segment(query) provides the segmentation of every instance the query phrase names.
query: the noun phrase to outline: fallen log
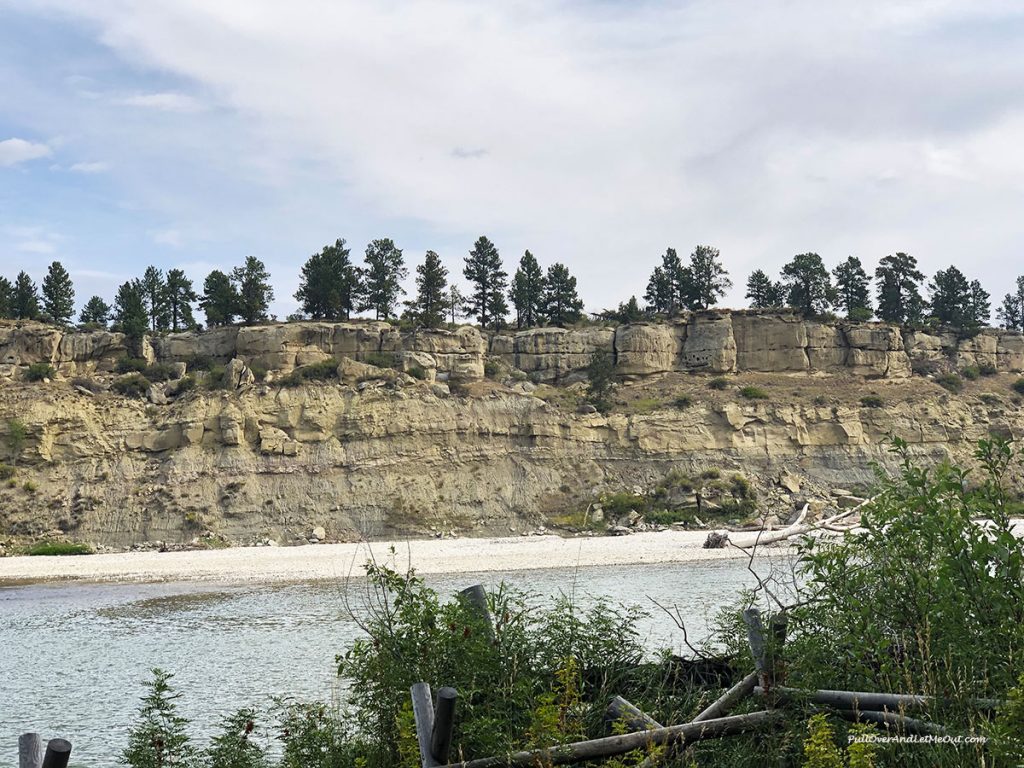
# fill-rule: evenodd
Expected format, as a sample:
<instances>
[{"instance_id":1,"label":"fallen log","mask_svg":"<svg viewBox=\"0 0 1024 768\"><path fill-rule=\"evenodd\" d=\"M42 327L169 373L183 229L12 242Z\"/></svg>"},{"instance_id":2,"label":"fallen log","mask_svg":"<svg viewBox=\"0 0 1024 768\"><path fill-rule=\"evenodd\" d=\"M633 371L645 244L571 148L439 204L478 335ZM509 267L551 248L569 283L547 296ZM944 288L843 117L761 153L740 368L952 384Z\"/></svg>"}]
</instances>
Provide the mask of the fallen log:
<instances>
[{"instance_id":1,"label":"fallen log","mask_svg":"<svg viewBox=\"0 0 1024 768\"><path fill-rule=\"evenodd\" d=\"M953 700L920 695L834 690L823 689L807 690L781 686L773 686L769 692L776 700L785 703L795 703L806 702L829 707L838 710L850 709L863 712L887 710L896 711L925 709L932 707L953 704ZM980 710L991 711L1003 706L1003 702L997 699L980 698L967 700L970 704ZM759 686L754 688L754 694L762 697L768 695L764 688Z\"/></svg>"},{"instance_id":2,"label":"fallen log","mask_svg":"<svg viewBox=\"0 0 1024 768\"><path fill-rule=\"evenodd\" d=\"M948 732L943 726L890 712L850 710L836 710L836 714L851 722L864 722L882 726L889 730L896 730L909 735L944 735Z\"/></svg>"},{"instance_id":3,"label":"fallen log","mask_svg":"<svg viewBox=\"0 0 1024 768\"><path fill-rule=\"evenodd\" d=\"M776 712L762 711L705 721L698 723L689 723L632 733L579 742L450 764L447 768L531 768L537 765L560 765L621 755L652 745L663 746L681 746L699 741L747 732L778 721L781 716Z\"/></svg>"},{"instance_id":4,"label":"fallen log","mask_svg":"<svg viewBox=\"0 0 1024 768\"><path fill-rule=\"evenodd\" d=\"M757 684L759 674L755 671L750 673L735 685L726 691L723 695L693 718L692 722L701 722L719 718L725 715L740 701L752 693Z\"/></svg>"}]
</instances>

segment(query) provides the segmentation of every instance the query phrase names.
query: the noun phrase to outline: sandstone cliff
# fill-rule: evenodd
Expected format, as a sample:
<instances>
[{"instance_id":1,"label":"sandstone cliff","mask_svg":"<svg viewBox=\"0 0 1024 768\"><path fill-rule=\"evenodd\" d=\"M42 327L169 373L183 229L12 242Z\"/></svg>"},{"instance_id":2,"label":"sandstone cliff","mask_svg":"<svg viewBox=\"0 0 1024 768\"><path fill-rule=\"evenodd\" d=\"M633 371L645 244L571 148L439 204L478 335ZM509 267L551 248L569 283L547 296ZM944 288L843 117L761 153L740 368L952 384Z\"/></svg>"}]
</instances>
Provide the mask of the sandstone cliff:
<instances>
[{"instance_id":1,"label":"sandstone cliff","mask_svg":"<svg viewBox=\"0 0 1024 768\"><path fill-rule=\"evenodd\" d=\"M1008 372L1024 368L1024 348L1018 335L989 331L970 339L902 332L882 325L826 325L782 315L706 313L677 324L646 324L579 330L543 329L486 338L473 328L403 335L384 323L300 323L171 335L146 341L141 351L151 360L186 363L205 357L232 364L228 389L164 394L154 403L106 392L116 361L128 352L124 338L114 333L66 333L36 324L0 326L0 459L13 474L0 489L0 534L34 536L56 529L85 540L120 545L146 540L185 541L208 529L235 541L292 540L321 525L331 538L448 532L497 534L525 530L607 489L650 488L672 468L694 471L711 468L741 471L756 482L763 504L787 512L816 486L867 486L873 481L872 462L890 462L884 438L895 433L931 459L970 456L974 441L991 433L1018 435L1024 420L1006 373L983 377L956 397L911 371L973 363ZM599 347L610 351L625 379L616 409L606 416L577 409L581 385L571 383ZM339 380L284 388L274 380L294 367L339 357ZM54 380L23 382L26 364L48 362L59 372ZM486 359L526 372L534 381L501 374L498 381L483 378ZM765 402L748 402L737 396L740 384L757 384L771 395ZM735 373L725 391L710 390L701 371ZM419 379L358 360L418 369ZM268 368L266 382L254 382L251 367ZM883 406L867 408L860 399L870 392ZM24 426L25 440L11 440L14 423ZM442 381L461 384L456 395Z\"/></svg>"}]
</instances>

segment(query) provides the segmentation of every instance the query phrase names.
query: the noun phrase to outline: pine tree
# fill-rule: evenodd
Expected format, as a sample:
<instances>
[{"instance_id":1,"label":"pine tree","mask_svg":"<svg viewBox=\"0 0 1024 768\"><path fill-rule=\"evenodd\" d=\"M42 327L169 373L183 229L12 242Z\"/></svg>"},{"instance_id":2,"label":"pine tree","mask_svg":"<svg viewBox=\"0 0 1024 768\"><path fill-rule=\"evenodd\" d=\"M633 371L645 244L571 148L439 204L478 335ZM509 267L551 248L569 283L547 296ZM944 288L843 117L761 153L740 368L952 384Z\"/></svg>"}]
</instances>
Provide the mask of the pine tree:
<instances>
[{"instance_id":1,"label":"pine tree","mask_svg":"<svg viewBox=\"0 0 1024 768\"><path fill-rule=\"evenodd\" d=\"M837 299L836 306L843 311L848 319L859 321L869 320L873 314L871 306L870 291L870 279L864 270L859 258L850 256L833 270L836 285Z\"/></svg>"},{"instance_id":2,"label":"pine tree","mask_svg":"<svg viewBox=\"0 0 1024 768\"><path fill-rule=\"evenodd\" d=\"M920 293L920 284L924 279L924 275L918 270L916 259L908 254L901 252L882 258L875 272L877 300L878 305L876 313L881 320L892 323L913 323L921 321L927 305Z\"/></svg>"},{"instance_id":3,"label":"pine tree","mask_svg":"<svg viewBox=\"0 0 1024 768\"><path fill-rule=\"evenodd\" d=\"M234 268L231 276L238 298L238 314L244 324L253 325L267 320L269 305L274 299L274 293L269 281L270 276L262 261L252 256L248 256L243 266Z\"/></svg>"},{"instance_id":4,"label":"pine tree","mask_svg":"<svg viewBox=\"0 0 1024 768\"><path fill-rule=\"evenodd\" d=\"M635 295L634 295L626 302L620 302L616 310L603 310L599 315L602 319L622 324L626 324L638 322L644 318L644 314L639 305Z\"/></svg>"},{"instance_id":5,"label":"pine tree","mask_svg":"<svg viewBox=\"0 0 1024 768\"><path fill-rule=\"evenodd\" d=\"M134 768L162 768L173 765L183 768L194 768L198 763L198 753L191 744L188 732L188 721L177 713L176 695L172 690L169 683L173 675L154 668L152 681L147 684L149 691L142 700L136 724L128 731L128 743L121 756L121 762Z\"/></svg>"},{"instance_id":6,"label":"pine tree","mask_svg":"<svg viewBox=\"0 0 1024 768\"><path fill-rule=\"evenodd\" d=\"M705 310L715 305L732 285L727 272L721 262L719 249L699 244L691 255L686 277L689 281L684 298L688 307L693 310Z\"/></svg>"},{"instance_id":7,"label":"pine tree","mask_svg":"<svg viewBox=\"0 0 1024 768\"><path fill-rule=\"evenodd\" d=\"M105 329L111 315L111 308L101 297L93 295L88 301L83 308L80 317L80 323L89 326L97 326Z\"/></svg>"},{"instance_id":8,"label":"pine tree","mask_svg":"<svg viewBox=\"0 0 1024 768\"><path fill-rule=\"evenodd\" d=\"M154 266L148 266L141 280L143 301L146 308L150 328L153 332L167 330L170 323L169 306L166 282L162 271Z\"/></svg>"},{"instance_id":9,"label":"pine tree","mask_svg":"<svg viewBox=\"0 0 1024 768\"><path fill-rule=\"evenodd\" d=\"M988 326L991 319L991 309L990 294L982 286L979 280L973 280L970 284L967 319L969 328L973 329Z\"/></svg>"},{"instance_id":10,"label":"pine tree","mask_svg":"<svg viewBox=\"0 0 1024 768\"><path fill-rule=\"evenodd\" d=\"M668 248L662 258L662 264L653 270L644 297L650 311L671 316L685 306L692 292L692 276L688 268L684 268L674 248Z\"/></svg>"},{"instance_id":11,"label":"pine tree","mask_svg":"<svg viewBox=\"0 0 1024 768\"><path fill-rule=\"evenodd\" d=\"M509 296L516 313L517 328L531 328L542 324L544 311L545 281L544 275L538 262L528 249L521 259L512 281Z\"/></svg>"},{"instance_id":12,"label":"pine tree","mask_svg":"<svg viewBox=\"0 0 1024 768\"><path fill-rule=\"evenodd\" d=\"M408 275L401 249L397 248L391 238L375 239L367 246L364 257L365 265L363 272L364 295L360 310L374 310L376 319L387 320L393 315L400 296L405 293L401 283Z\"/></svg>"},{"instance_id":13,"label":"pine tree","mask_svg":"<svg viewBox=\"0 0 1024 768\"><path fill-rule=\"evenodd\" d=\"M214 270L206 278L204 282L203 295L198 302L206 316L208 327L224 326L232 324L239 313L239 305L240 299L236 289L228 275L219 270Z\"/></svg>"},{"instance_id":14,"label":"pine tree","mask_svg":"<svg viewBox=\"0 0 1024 768\"><path fill-rule=\"evenodd\" d=\"M113 315L115 330L125 334L130 340L137 344L145 335L149 327L150 319L144 299L145 289L141 281L136 279L125 283L120 286L115 298Z\"/></svg>"},{"instance_id":15,"label":"pine tree","mask_svg":"<svg viewBox=\"0 0 1024 768\"><path fill-rule=\"evenodd\" d=\"M418 324L428 328L436 328L444 323L447 308L446 299L448 295L447 286L448 271L443 265L437 253L431 250L427 250L423 263L417 266L415 282L417 291L415 298L407 303L413 316Z\"/></svg>"},{"instance_id":16,"label":"pine tree","mask_svg":"<svg viewBox=\"0 0 1024 768\"><path fill-rule=\"evenodd\" d=\"M577 293L577 279L570 274L566 266L560 263L555 263L548 268L545 278L545 285L543 297L543 312L549 325L561 327L577 322L582 316L583 303Z\"/></svg>"},{"instance_id":17,"label":"pine tree","mask_svg":"<svg viewBox=\"0 0 1024 768\"><path fill-rule=\"evenodd\" d=\"M957 267L951 266L946 270L937 271L928 286L930 294L930 315L942 324L960 328L969 326L970 302L970 286L965 276Z\"/></svg>"},{"instance_id":18,"label":"pine tree","mask_svg":"<svg viewBox=\"0 0 1024 768\"><path fill-rule=\"evenodd\" d=\"M778 308L783 306L785 302L785 289L781 283L772 281L762 269L756 269L749 277L747 283L747 291L745 297L750 300L752 308Z\"/></svg>"},{"instance_id":19,"label":"pine tree","mask_svg":"<svg viewBox=\"0 0 1024 768\"><path fill-rule=\"evenodd\" d=\"M353 312L357 311L363 290L360 270L352 263L345 239L339 237L333 245L324 246L320 253L313 254L302 267L299 288L294 295L301 305L303 311L313 319L334 321L348 320Z\"/></svg>"},{"instance_id":20,"label":"pine tree","mask_svg":"<svg viewBox=\"0 0 1024 768\"><path fill-rule=\"evenodd\" d=\"M42 283L42 306L44 312L52 322L58 325L67 325L73 315L75 293L70 275L59 261L55 261L50 264L47 274Z\"/></svg>"},{"instance_id":21,"label":"pine tree","mask_svg":"<svg viewBox=\"0 0 1024 768\"><path fill-rule=\"evenodd\" d=\"M34 282L26 272L22 271L17 275L14 287L12 304L13 314L16 319L29 320L37 319L39 312L39 301L37 288Z\"/></svg>"},{"instance_id":22,"label":"pine tree","mask_svg":"<svg viewBox=\"0 0 1024 768\"><path fill-rule=\"evenodd\" d=\"M465 309L467 299L456 285L452 284L449 288L445 302L446 310L450 315L450 321L452 325L456 324L457 316L463 316Z\"/></svg>"},{"instance_id":23,"label":"pine tree","mask_svg":"<svg viewBox=\"0 0 1024 768\"><path fill-rule=\"evenodd\" d=\"M14 285L6 278L0 275L0 318L5 319L9 319L14 317Z\"/></svg>"},{"instance_id":24,"label":"pine tree","mask_svg":"<svg viewBox=\"0 0 1024 768\"><path fill-rule=\"evenodd\" d=\"M997 316L1002 326L1009 330L1024 332L1024 276L1017 276L1016 281L1016 289L1014 293L1005 295L1002 305L997 311Z\"/></svg>"},{"instance_id":25,"label":"pine tree","mask_svg":"<svg viewBox=\"0 0 1024 768\"><path fill-rule=\"evenodd\" d=\"M489 325L496 330L502 327L508 308L505 298L508 274L503 270L499 251L487 237L481 236L475 243L473 248L465 259L464 275L473 285L473 291L467 301L467 309L469 313L476 316L481 326L485 328Z\"/></svg>"},{"instance_id":26,"label":"pine tree","mask_svg":"<svg viewBox=\"0 0 1024 768\"><path fill-rule=\"evenodd\" d=\"M199 299L193 287L192 281L188 279L183 271L179 269L172 269L167 272L166 285L166 295L168 312L172 331L177 332L181 330L192 330L196 327L191 304Z\"/></svg>"},{"instance_id":27,"label":"pine tree","mask_svg":"<svg viewBox=\"0 0 1024 768\"><path fill-rule=\"evenodd\" d=\"M792 307L799 310L806 318L824 314L834 302L835 297L829 274L820 256L815 253L806 253L797 255L781 269L787 295L787 303Z\"/></svg>"}]
</instances>

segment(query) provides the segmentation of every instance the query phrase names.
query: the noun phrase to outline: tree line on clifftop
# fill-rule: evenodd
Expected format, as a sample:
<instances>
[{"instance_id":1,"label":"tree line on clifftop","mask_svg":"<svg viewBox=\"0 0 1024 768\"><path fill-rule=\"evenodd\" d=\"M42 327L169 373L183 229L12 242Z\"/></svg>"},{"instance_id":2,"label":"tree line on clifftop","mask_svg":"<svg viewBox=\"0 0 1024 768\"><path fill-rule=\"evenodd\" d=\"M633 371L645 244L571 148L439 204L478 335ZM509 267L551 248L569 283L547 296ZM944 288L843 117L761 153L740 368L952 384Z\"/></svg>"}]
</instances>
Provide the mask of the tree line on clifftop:
<instances>
[{"instance_id":1,"label":"tree line on clifftop","mask_svg":"<svg viewBox=\"0 0 1024 768\"><path fill-rule=\"evenodd\" d=\"M473 318L485 329L569 326L585 319L576 279L562 262L551 263L545 270L527 249L510 281L496 245L482 235L464 259L463 275L470 287L465 291L452 281L437 252L429 251L415 268L414 292L407 300L403 281L410 275L403 252L390 238L375 239L366 246L362 265L355 263L343 238L309 257L301 269L299 288L294 295L301 309L286 320L344 321L365 312L377 319L435 328L463 317ZM987 326L991 313L990 296L977 280L970 280L955 266L937 271L927 285L928 299L921 293L926 279L913 256L900 252L882 258L871 278L858 257L850 256L830 271L817 253L797 254L783 267L776 281L760 268L748 276L745 295L753 309L792 309L807 317L843 317L855 321L880 320L896 324L949 326L969 330ZM89 329L112 328L133 337L156 332L196 330L195 307L203 310L208 328L239 323L250 325L277 320L268 313L275 294L264 262L251 256L229 272L214 270L206 276L200 293L182 269L161 270L150 265L141 277L119 285L112 305L99 296L91 296L79 314L79 324ZM685 264L674 249L669 247L649 277L642 307L635 296L611 309L592 314L596 319L623 323L713 308L733 285L716 247L698 245ZM70 274L59 261L52 262L39 290L24 270L12 281L0 275L0 318L41 320L65 327L72 323L76 297ZM1007 329L1024 331L1024 276L1020 276L997 310L998 321Z\"/></svg>"}]
</instances>

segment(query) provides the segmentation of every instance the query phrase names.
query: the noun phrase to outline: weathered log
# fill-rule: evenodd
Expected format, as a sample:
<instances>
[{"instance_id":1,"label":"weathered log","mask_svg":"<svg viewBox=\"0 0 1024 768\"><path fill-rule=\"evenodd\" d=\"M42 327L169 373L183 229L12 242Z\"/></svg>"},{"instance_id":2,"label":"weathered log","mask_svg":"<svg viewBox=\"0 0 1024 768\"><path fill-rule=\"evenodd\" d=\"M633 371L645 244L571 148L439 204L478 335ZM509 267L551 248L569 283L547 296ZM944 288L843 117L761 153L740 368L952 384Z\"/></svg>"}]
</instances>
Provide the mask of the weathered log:
<instances>
[{"instance_id":1,"label":"weathered log","mask_svg":"<svg viewBox=\"0 0 1024 768\"><path fill-rule=\"evenodd\" d=\"M19 738L19 768L40 768L42 763L43 755L43 746L41 738L38 733L24 733Z\"/></svg>"},{"instance_id":2,"label":"weathered log","mask_svg":"<svg viewBox=\"0 0 1024 768\"><path fill-rule=\"evenodd\" d=\"M773 712L762 711L694 723L689 723L650 730L555 746L549 748L518 752L503 756L496 756L450 764L449 768L530 768L536 765L559 765L620 755L652 745L661 746L677 745L681 746L698 741L746 732L777 721L781 715Z\"/></svg>"},{"instance_id":3,"label":"weathered log","mask_svg":"<svg viewBox=\"0 0 1024 768\"><path fill-rule=\"evenodd\" d=\"M727 690L722 696L693 718L692 722L701 722L719 718L725 715L740 701L752 693L758 681L758 673L755 671L750 673L739 682Z\"/></svg>"},{"instance_id":4,"label":"weathered log","mask_svg":"<svg viewBox=\"0 0 1024 768\"><path fill-rule=\"evenodd\" d=\"M489 637L492 641L495 639L493 620L488 607L486 593L482 585L477 584L462 590L458 593L458 597L475 613L485 620L487 630Z\"/></svg>"},{"instance_id":5,"label":"weathered log","mask_svg":"<svg viewBox=\"0 0 1024 768\"><path fill-rule=\"evenodd\" d=\"M817 523L803 524L808 510L808 505L804 505L796 521L782 530L767 532L763 531L743 537L733 537L730 542L733 546L743 549L775 543L797 536L821 530L831 530L836 528L835 523L854 514L874 499L867 499L856 507L841 512Z\"/></svg>"},{"instance_id":6,"label":"weathered log","mask_svg":"<svg viewBox=\"0 0 1024 768\"><path fill-rule=\"evenodd\" d=\"M67 768L69 761L72 748L72 744L67 740L59 738L55 738L50 740L47 744L42 765L42 768Z\"/></svg>"},{"instance_id":7,"label":"weathered log","mask_svg":"<svg viewBox=\"0 0 1024 768\"><path fill-rule=\"evenodd\" d=\"M947 731L943 726L891 712L852 710L836 710L837 714L844 719L853 722L864 722L882 726L888 729L895 730L908 735L944 735Z\"/></svg>"},{"instance_id":8,"label":"weathered log","mask_svg":"<svg viewBox=\"0 0 1024 768\"><path fill-rule=\"evenodd\" d=\"M438 692L434 714L430 745L431 757L440 764L446 764L449 758L457 693L455 689L450 687L442 687Z\"/></svg>"},{"instance_id":9,"label":"weathered log","mask_svg":"<svg viewBox=\"0 0 1024 768\"><path fill-rule=\"evenodd\" d=\"M431 749L431 741L434 728L434 715L431 691L429 684L425 683L415 683L410 690L415 726L421 761L422 768L434 768L440 764L433 757Z\"/></svg>"},{"instance_id":10,"label":"weathered log","mask_svg":"<svg viewBox=\"0 0 1024 768\"><path fill-rule=\"evenodd\" d=\"M634 732L665 727L627 700L620 696L616 696L611 701L606 711L605 718L609 724L620 723L630 732Z\"/></svg>"},{"instance_id":11,"label":"weathered log","mask_svg":"<svg viewBox=\"0 0 1024 768\"><path fill-rule=\"evenodd\" d=\"M747 630L748 644L750 648L761 688L771 689L773 681L769 664L763 626L759 608L751 607L744 610L741 615Z\"/></svg>"},{"instance_id":12,"label":"weathered log","mask_svg":"<svg viewBox=\"0 0 1024 768\"><path fill-rule=\"evenodd\" d=\"M807 690L781 686L776 686L771 689L771 695L780 701L787 703L807 702L837 709L852 709L860 711L874 711L889 710L893 711L918 710L955 703L951 700L920 695L834 690L825 689ZM995 710L1003 704L999 699L969 699L968 703L980 710ZM767 695L761 686L754 688L755 695L762 696Z\"/></svg>"}]
</instances>

